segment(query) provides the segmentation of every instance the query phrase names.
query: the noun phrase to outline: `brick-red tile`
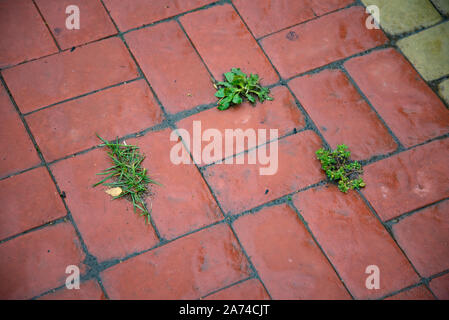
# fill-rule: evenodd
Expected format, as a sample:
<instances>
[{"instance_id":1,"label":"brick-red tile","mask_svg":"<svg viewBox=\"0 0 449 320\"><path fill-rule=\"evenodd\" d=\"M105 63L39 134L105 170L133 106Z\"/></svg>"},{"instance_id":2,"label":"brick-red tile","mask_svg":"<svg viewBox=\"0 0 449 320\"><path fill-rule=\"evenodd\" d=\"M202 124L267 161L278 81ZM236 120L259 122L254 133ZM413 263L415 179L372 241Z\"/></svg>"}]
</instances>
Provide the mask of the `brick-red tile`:
<instances>
[{"instance_id":1,"label":"brick-red tile","mask_svg":"<svg viewBox=\"0 0 449 320\"><path fill-rule=\"evenodd\" d=\"M432 279L430 283L430 287L431 289L437 297L438 299L443 300L449 300L449 274L445 274L445 275Z\"/></svg>"},{"instance_id":2,"label":"brick-red tile","mask_svg":"<svg viewBox=\"0 0 449 320\"><path fill-rule=\"evenodd\" d=\"M52 220L62 217L66 215L66 210L63 204L55 186L48 173L45 167L41 167L1 181L0 182L0 202L2 206L0 217L0 240L41 225Z\"/></svg>"},{"instance_id":3,"label":"brick-red tile","mask_svg":"<svg viewBox=\"0 0 449 320\"><path fill-rule=\"evenodd\" d=\"M204 6L213 2L215 0L169 0L165 1L143 0L104 0L104 2L114 20L121 31L123 31L161 20Z\"/></svg>"},{"instance_id":4,"label":"brick-red tile","mask_svg":"<svg viewBox=\"0 0 449 320\"><path fill-rule=\"evenodd\" d=\"M68 274L65 273L67 266L72 265L78 266L82 275L86 270L86 266L82 263L85 257L74 229L72 225L68 223L59 223L59 224L34 231L0 244L0 255L2 259L0 266L0 299L28 299L44 292L60 286L64 284Z\"/></svg>"},{"instance_id":5,"label":"brick-red tile","mask_svg":"<svg viewBox=\"0 0 449 320\"><path fill-rule=\"evenodd\" d=\"M427 277L448 269L449 269L449 200L444 202L434 205L416 213L409 217L407 217L392 227L396 239L418 271L422 276Z\"/></svg>"},{"instance_id":6,"label":"brick-red tile","mask_svg":"<svg viewBox=\"0 0 449 320\"><path fill-rule=\"evenodd\" d=\"M111 299L196 299L212 291L248 277L250 270L246 259L241 250L237 241L228 226L223 223L187 236L156 249L138 256L116 265L101 274L105 289Z\"/></svg>"},{"instance_id":7,"label":"brick-red tile","mask_svg":"<svg viewBox=\"0 0 449 320\"><path fill-rule=\"evenodd\" d=\"M166 239L170 239L211 224L223 218L221 213L206 184L200 173L194 164L173 164L170 158L171 149L178 141L169 141L171 130L167 129L162 131L150 133L141 138L128 140L127 143L140 146L142 151L147 157L142 164L148 171L148 175L164 186L156 186L152 188L153 195L148 201L152 206L152 217L161 235Z\"/></svg>"},{"instance_id":8,"label":"brick-red tile","mask_svg":"<svg viewBox=\"0 0 449 320\"><path fill-rule=\"evenodd\" d=\"M18 63L58 52L56 45L32 1L26 0L16 0L12 1L0 1L0 28L2 35L0 38L0 68L14 65Z\"/></svg>"},{"instance_id":9,"label":"brick-red tile","mask_svg":"<svg viewBox=\"0 0 449 320\"><path fill-rule=\"evenodd\" d=\"M97 137L96 133L106 139L112 139L140 131L161 122L163 117L162 112L148 86L144 80L139 80L134 82L115 87L90 95L45 109L29 115L26 120L46 160L51 161L102 143Z\"/></svg>"},{"instance_id":10,"label":"brick-red tile","mask_svg":"<svg viewBox=\"0 0 449 320\"><path fill-rule=\"evenodd\" d=\"M390 297L385 299L386 300L433 300L435 299L432 294L424 285L420 285L420 286L412 288L412 289L396 294Z\"/></svg>"},{"instance_id":11,"label":"brick-red tile","mask_svg":"<svg viewBox=\"0 0 449 320\"><path fill-rule=\"evenodd\" d=\"M206 297L204 300L269 300L270 298L267 293L265 289L258 279L251 279L238 284L219 291Z\"/></svg>"},{"instance_id":12,"label":"brick-red tile","mask_svg":"<svg viewBox=\"0 0 449 320\"><path fill-rule=\"evenodd\" d=\"M256 38L278 31L282 29L311 19L323 14L343 7L353 2L353 0L311 1L283 0L278 0L274 1L268 0L255 0L251 1L241 0L234 0L234 4L242 17Z\"/></svg>"},{"instance_id":13,"label":"brick-red tile","mask_svg":"<svg viewBox=\"0 0 449 320\"><path fill-rule=\"evenodd\" d=\"M124 199L114 200L105 192L106 186L91 187L93 184L99 181L104 177L96 174L111 166L111 162L104 149L99 149L56 163L50 167L61 190L66 193L66 202L90 253L97 257L100 262L105 260L123 257L135 252L152 248L158 241L151 224L145 224L144 218L133 212L133 204Z\"/></svg>"},{"instance_id":14,"label":"brick-red tile","mask_svg":"<svg viewBox=\"0 0 449 320\"><path fill-rule=\"evenodd\" d=\"M363 177L366 183L363 193L381 218L385 221L393 218L399 215L419 208L445 198L449 196L447 165L447 160L449 157L449 139L435 141L425 145L417 147L399 154L387 159L379 161L364 167L364 173Z\"/></svg>"},{"instance_id":15,"label":"brick-red tile","mask_svg":"<svg viewBox=\"0 0 449 320\"><path fill-rule=\"evenodd\" d=\"M100 0L37 0L36 3L45 20L48 24L61 49L65 49L103 38L118 33L114 26ZM66 8L71 5L77 5L80 11L80 29L67 29L66 24L66 19L70 16L66 12Z\"/></svg>"},{"instance_id":16,"label":"brick-red tile","mask_svg":"<svg viewBox=\"0 0 449 320\"><path fill-rule=\"evenodd\" d=\"M224 112L214 108L184 119L177 124L178 128L186 129L190 133L190 137L193 138L193 127L194 121L201 121L201 128L202 132L208 129L218 129L224 138L225 136L225 129L242 129L244 131L248 129L253 129L257 131L259 129L266 129L268 135L270 129L278 129L278 135L281 136L286 134L294 129L302 129L305 125L305 120L302 114L296 105L295 100L286 87L281 86L271 90L270 95L275 99L272 101L265 101L264 103L253 106L247 102L235 107L230 108ZM225 144L222 145L222 157L214 156L214 161L219 160L225 156ZM258 142L251 144L245 140L245 150L258 145ZM201 165L207 164L206 159L202 159ZM198 158L194 155L194 159L199 163ZM204 146L209 142L203 142ZM233 154L235 154L236 150L235 146Z\"/></svg>"},{"instance_id":17,"label":"brick-red tile","mask_svg":"<svg viewBox=\"0 0 449 320\"><path fill-rule=\"evenodd\" d=\"M241 68L243 72L259 74L262 79L261 83L265 85L276 83L279 79L269 61L238 15L230 5L227 4L223 5L218 5L208 9L188 14L179 18L186 31L211 72L217 80L221 81L223 78L223 73L228 72L234 67Z\"/></svg>"},{"instance_id":18,"label":"brick-red tile","mask_svg":"<svg viewBox=\"0 0 449 320\"><path fill-rule=\"evenodd\" d=\"M39 300L104 300L106 299L97 281L95 280L88 280L90 281L80 283L80 289L65 289L67 288L60 289L54 292L49 293L39 298Z\"/></svg>"},{"instance_id":19,"label":"brick-red tile","mask_svg":"<svg viewBox=\"0 0 449 320\"><path fill-rule=\"evenodd\" d=\"M86 45L76 49L73 52L69 51L34 61L6 70L2 72L6 82L22 113L26 113L51 104L96 90L137 77L138 73L136 67L125 46L119 38L115 37Z\"/></svg>"},{"instance_id":20,"label":"brick-red tile","mask_svg":"<svg viewBox=\"0 0 449 320\"><path fill-rule=\"evenodd\" d=\"M367 103L358 93L344 74L338 70L326 70L316 74L306 76L292 80L289 85L300 102L322 133L327 142L334 148L339 144L345 144L349 146L353 159L367 159L375 155L386 154L395 150L397 146L387 129Z\"/></svg>"},{"instance_id":21,"label":"brick-red tile","mask_svg":"<svg viewBox=\"0 0 449 320\"><path fill-rule=\"evenodd\" d=\"M401 142L407 147L415 145L449 132L449 112L436 94L428 86L405 58L398 52L393 49L372 52L368 55L352 59L345 63L345 67L370 102Z\"/></svg>"},{"instance_id":22,"label":"brick-red tile","mask_svg":"<svg viewBox=\"0 0 449 320\"><path fill-rule=\"evenodd\" d=\"M325 178L318 161L314 160L316 151L322 146L320 138L312 131L306 131L283 139L278 142L278 171L273 175L260 175L259 168L268 166L259 164L248 164L247 155L241 155L237 157L245 157L244 164L237 164L234 158L234 164L219 164L207 167L204 174L215 193L219 202L226 213L236 214L270 201L320 181ZM267 153L273 152L269 145Z\"/></svg>"},{"instance_id":23,"label":"brick-red tile","mask_svg":"<svg viewBox=\"0 0 449 320\"><path fill-rule=\"evenodd\" d=\"M374 29L368 30L365 26L366 16L364 12L364 8L358 6L350 8L324 16L312 21L285 30L263 39L260 42L269 57L283 78L289 78L293 76L325 65L371 48L381 45L387 41L387 39L382 31Z\"/></svg>"},{"instance_id":24,"label":"brick-red tile","mask_svg":"<svg viewBox=\"0 0 449 320\"><path fill-rule=\"evenodd\" d=\"M202 104L207 104L216 101L214 95L215 91L209 73L180 27L175 21L159 24L153 27L145 28L125 35L125 38L144 73L153 88L167 111L173 113L189 109Z\"/></svg>"},{"instance_id":25,"label":"brick-red tile","mask_svg":"<svg viewBox=\"0 0 449 320\"><path fill-rule=\"evenodd\" d=\"M238 219L234 224L237 235L273 299L346 299L350 297L337 275L296 214L288 205L283 204L279 206L265 208L253 215L247 215Z\"/></svg>"},{"instance_id":26,"label":"brick-red tile","mask_svg":"<svg viewBox=\"0 0 449 320\"><path fill-rule=\"evenodd\" d=\"M0 178L18 171L26 169L37 165L41 162L36 150L16 110L13 105L5 88L0 83L0 110L1 114L0 121Z\"/></svg>"},{"instance_id":27,"label":"brick-red tile","mask_svg":"<svg viewBox=\"0 0 449 320\"><path fill-rule=\"evenodd\" d=\"M418 276L397 245L382 225L371 212L355 191L347 194L340 192L336 186L331 185L307 190L296 195L293 199L295 205L301 213L318 242L326 253L354 297L359 299L378 298L389 293L411 285L419 281ZM377 265L380 271L380 289L366 289L365 282L369 275L364 272L369 265Z\"/></svg>"}]
</instances>

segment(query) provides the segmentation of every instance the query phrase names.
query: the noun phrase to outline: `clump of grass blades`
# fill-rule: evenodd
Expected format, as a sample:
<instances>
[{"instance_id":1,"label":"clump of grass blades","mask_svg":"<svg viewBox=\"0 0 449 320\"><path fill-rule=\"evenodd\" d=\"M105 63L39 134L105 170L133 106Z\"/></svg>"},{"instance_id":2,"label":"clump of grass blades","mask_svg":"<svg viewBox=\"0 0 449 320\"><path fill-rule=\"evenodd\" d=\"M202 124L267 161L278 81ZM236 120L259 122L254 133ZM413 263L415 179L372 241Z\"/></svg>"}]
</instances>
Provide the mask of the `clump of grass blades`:
<instances>
[{"instance_id":1,"label":"clump of grass blades","mask_svg":"<svg viewBox=\"0 0 449 320\"><path fill-rule=\"evenodd\" d=\"M108 154L114 165L97 174L97 175L106 175L106 177L92 186L95 187L101 184L111 188L121 188L122 192L113 198L113 200L125 197L133 203L134 211L140 210L140 215L145 217L148 224L151 217L151 211L148 210L144 200L145 195L148 193L148 186L150 183L159 185L161 184L151 179L147 175L147 170L141 166L145 156L141 154L138 146L122 144L119 143L118 139L114 142L108 142L97 134L97 137L104 143L100 146L105 146L109 149ZM111 179L113 182L106 182Z\"/></svg>"}]
</instances>

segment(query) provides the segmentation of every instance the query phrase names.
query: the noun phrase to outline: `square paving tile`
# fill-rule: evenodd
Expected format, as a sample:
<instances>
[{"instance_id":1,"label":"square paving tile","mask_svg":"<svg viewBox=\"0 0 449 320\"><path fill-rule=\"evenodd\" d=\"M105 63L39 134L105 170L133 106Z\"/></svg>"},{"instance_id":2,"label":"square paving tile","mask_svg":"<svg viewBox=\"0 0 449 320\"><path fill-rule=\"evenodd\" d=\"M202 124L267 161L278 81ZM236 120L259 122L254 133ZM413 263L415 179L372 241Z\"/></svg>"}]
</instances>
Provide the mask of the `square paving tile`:
<instances>
[{"instance_id":1,"label":"square paving tile","mask_svg":"<svg viewBox=\"0 0 449 320\"><path fill-rule=\"evenodd\" d=\"M211 295L207 296L204 300L269 300L270 298L267 293L265 289L261 283L258 279L251 279L219 291Z\"/></svg>"}]
</instances>

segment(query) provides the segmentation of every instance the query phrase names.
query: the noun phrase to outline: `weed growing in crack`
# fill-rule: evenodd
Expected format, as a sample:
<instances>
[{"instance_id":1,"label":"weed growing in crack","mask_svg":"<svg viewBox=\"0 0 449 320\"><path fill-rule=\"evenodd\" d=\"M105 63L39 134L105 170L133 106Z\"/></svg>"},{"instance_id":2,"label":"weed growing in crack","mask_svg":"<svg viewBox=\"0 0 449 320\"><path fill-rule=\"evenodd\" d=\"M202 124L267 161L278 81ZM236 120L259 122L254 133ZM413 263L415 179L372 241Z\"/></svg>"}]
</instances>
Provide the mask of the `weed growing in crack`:
<instances>
[{"instance_id":1,"label":"weed growing in crack","mask_svg":"<svg viewBox=\"0 0 449 320\"><path fill-rule=\"evenodd\" d=\"M147 176L147 170L141 166L145 156L140 154L139 147L133 145L119 144L118 139L113 143L105 140L97 134L97 137L104 143L100 146L105 146L109 149L108 154L114 165L97 174L97 175L106 175L106 177L92 186L95 187L101 184L111 188L108 193L113 196L113 200L120 198L125 197L133 203L134 211L140 210L140 215L145 217L148 224L151 217L144 200L145 195L148 194L148 184L153 184L162 185ZM113 182L105 182L111 179Z\"/></svg>"},{"instance_id":2,"label":"weed growing in crack","mask_svg":"<svg viewBox=\"0 0 449 320\"><path fill-rule=\"evenodd\" d=\"M261 86L259 83L260 80L258 74L251 74L248 76L239 69L241 68L232 68L230 72L224 73L225 81L215 82L214 86L217 90L215 97L219 98L218 105L218 110L227 110L230 106L242 103L244 98L245 98L253 104L256 102L256 98L259 98L260 102L264 102L266 100L273 100L273 98L269 96L269 89Z\"/></svg>"},{"instance_id":3,"label":"weed growing in crack","mask_svg":"<svg viewBox=\"0 0 449 320\"><path fill-rule=\"evenodd\" d=\"M350 160L350 156L351 154L346 145L342 144L337 146L337 149L333 151L326 150L322 148L315 152L319 161L320 160L322 167L329 179L338 183L338 187L342 192L347 193L351 189L359 189L365 186L365 182L359 176L363 172L361 164L359 162Z\"/></svg>"}]
</instances>

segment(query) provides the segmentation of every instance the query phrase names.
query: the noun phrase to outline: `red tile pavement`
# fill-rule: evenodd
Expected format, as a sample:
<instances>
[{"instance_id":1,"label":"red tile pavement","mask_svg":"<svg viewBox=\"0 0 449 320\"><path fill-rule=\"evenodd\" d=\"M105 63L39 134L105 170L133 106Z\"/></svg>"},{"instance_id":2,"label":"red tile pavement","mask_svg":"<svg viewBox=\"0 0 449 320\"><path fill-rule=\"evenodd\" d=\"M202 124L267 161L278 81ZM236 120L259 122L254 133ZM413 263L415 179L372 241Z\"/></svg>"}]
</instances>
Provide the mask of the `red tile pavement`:
<instances>
[{"instance_id":1,"label":"red tile pavement","mask_svg":"<svg viewBox=\"0 0 449 320\"><path fill-rule=\"evenodd\" d=\"M346 194L340 192L336 186L327 186L308 190L298 194L293 198L294 204L304 218L311 231L319 242L354 297L359 299L378 298L411 285L419 281L419 278L406 258L385 229L370 211L361 198L354 192ZM378 267L380 272L380 289L367 289L365 284L369 274L364 273L369 265L374 265Z\"/></svg>"},{"instance_id":2,"label":"red tile pavement","mask_svg":"<svg viewBox=\"0 0 449 320\"><path fill-rule=\"evenodd\" d=\"M167 111L171 113L187 110L199 105L211 103L216 101L214 95L215 91L209 73L180 27L174 20L169 22L160 24L153 27L142 29L126 34L125 38L144 73Z\"/></svg>"},{"instance_id":3,"label":"red tile pavement","mask_svg":"<svg viewBox=\"0 0 449 320\"><path fill-rule=\"evenodd\" d=\"M448 204L449 112L430 84L426 83L382 32L365 28L367 15L359 0L255 1L173 0L34 0L0 1L0 299L103 299L107 297L114 299L331 299L370 298L406 299L449 298ZM96 175L112 165L95 132L110 140L128 135L127 143L140 146L146 158L142 165L161 186L151 185L146 201L151 210L152 224L146 224L127 199L113 200L106 192L107 186L92 187L101 177ZM217 111L211 75L218 81L234 66L246 72L260 75L263 85L270 85L274 100L252 106L248 102L225 111ZM343 193L326 180L315 152L325 144L334 148L340 143L348 144L354 159L370 159L364 169L365 189ZM212 140L226 145L226 129L242 129L234 133L253 148L220 163L199 162L196 152L209 156L214 150ZM67 290L64 286L68 264L80 265L83 276L80 291ZM81 29L69 31L65 26L65 8L72 3L81 8ZM381 289L368 291L366 267L379 266ZM193 120L201 120L201 139L192 147L184 128L193 140ZM264 143L274 138L267 129L277 129L280 141ZM88 253L93 273L82 263ZM193 156L199 165L190 163Z\"/></svg>"},{"instance_id":4,"label":"red tile pavement","mask_svg":"<svg viewBox=\"0 0 449 320\"><path fill-rule=\"evenodd\" d=\"M103 292L101 288L96 280L91 280L80 283L80 289L68 289L64 288L47 294L39 298L39 300L104 300L106 299Z\"/></svg>"},{"instance_id":5,"label":"red tile pavement","mask_svg":"<svg viewBox=\"0 0 449 320\"><path fill-rule=\"evenodd\" d=\"M26 234L22 236L0 244L0 255L2 263L0 265L0 299L28 299L49 290L64 284L67 276L65 272L67 266L72 265L78 266L82 275L85 271L85 266L81 263L84 259L84 254L74 229L70 223L60 223L53 226L49 226Z\"/></svg>"},{"instance_id":6,"label":"red tile pavement","mask_svg":"<svg viewBox=\"0 0 449 320\"><path fill-rule=\"evenodd\" d=\"M51 31L62 50L113 35L118 33L114 26L100 0L35 0L36 3L43 17L48 24ZM66 24L66 20L72 12L66 14L66 8L71 5L75 5L79 8L80 16L80 29L67 29Z\"/></svg>"},{"instance_id":7,"label":"red tile pavement","mask_svg":"<svg viewBox=\"0 0 449 320\"><path fill-rule=\"evenodd\" d=\"M137 145L147 157L142 164L148 171L148 175L164 186L154 186L151 190L153 194L147 201L152 207L152 217L162 237L171 239L202 227L206 226L223 219L222 215L205 182L194 164L173 164L170 158L171 149L179 141L170 141L171 130L167 129L162 131L150 133L141 138L128 140L127 143Z\"/></svg>"},{"instance_id":8,"label":"red tile pavement","mask_svg":"<svg viewBox=\"0 0 449 320\"><path fill-rule=\"evenodd\" d=\"M384 300L433 300L435 299L432 294L425 286L421 285L420 286L412 288L412 289L396 294Z\"/></svg>"},{"instance_id":9,"label":"red tile pavement","mask_svg":"<svg viewBox=\"0 0 449 320\"><path fill-rule=\"evenodd\" d=\"M0 83L0 110L1 114L0 121L0 178L11 174L37 165L41 163L41 161L33 144L16 110L13 105L7 92L4 87Z\"/></svg>"},{"instance_id":10,"label":"red tile pavement","mask_svg":"<svg viewBox=\"0 0 449 320\"><path fill-rule=\"evenodd\" d=\"M97 257L100 262L111 259L121 258L136 252L151 248L159 242L151 225L145 224L142 217L134 213L132 204L127 201L112 201L110 196L105 193L106 187L100 186L93 188L93 184L101 180L103 176L97 176L96 174L111 166L111 162L105 150L99 149L75 157L53 164L51 169L61 190L66 193L66 202L90 253Z\"/></svg>"},{"instance_id":11,"label":"red tile pavement","mask_svg":"<svg viewBox=\"0 0 449 320\"><path fill-rule=\"evenodd\" d=\"M305 120L302 114L296 105L295 100L286 87L280 86L271 90L270 95L275 99L253 107L249 102L229 109L224 112L214 108L200 113L184 119L177 123L177 127L187 130L192 138L194 134L193 129L194 121L200 121L201 131L203 132L208 129L216 129L221 133L222 137L226 137L226 129L239 129L243 130L239 135L236 131L237 136L243 138L246 130L251 129L257 130L262 129L266 129L269 136L269 129L278 129L278 136L282 136L295 129L301 129L305 127ZM211 161L206 162L207 159L200 159L196 152L192 154L196 163L207 164L224 158L226 153L226 145L222 144L222 156L213 154ZM247 140L245 140L244 151L260 144L257 140L253 143ZM231 154L236 154L236 148L233 148L234 152ZM193 153L193 142L190 147ZM237 141L237 137L232 141ZM208 143L204 141L204 146Z\"/></svg>"},{"instance_id":12,"label":"red tile pavement","mask_svg":"<svg viewBox=\"0 0 449 320\"><path fill-rule=\"evenodd\" d=\"M265 208L253 215L247 215L238 219L234 224L237 235L264 283L274 299L346 299L350 297L337 275L316 244L295 212L288 205L284 204L279 206Z\"/></svg>"},{"instance_id":13,"label":"red tile pavement","mask_svg":"<svg viewBox=\"0 0 449 320\"><path fill-rule=\"evenodd\" d=\"M447 160L449 157L449 139L438 140L422 146L417 147L399 154L387 159L365 166L363 178L367 186L363 189L363 193L382 220L386 221L404 213L411 211L445 198L449 196L449 192L447 174Z\"/></svg>"},{"instance_id":14,"label":"red tile pavement","mask_svg":"<svg viewBox=\"0 0 449 320\"><path fill-rule=\"evenodd\" d=\"M141 0L103 0L111 15L121 31L124 31L129 29L156 22L212 3L215 0L171 0L163 1Z\"/></svg>"},{"instance_id":15,"label":"red tile pavement","mask_svg":"<svg viewBox=\"0 0 449 320\"><path fill-rule=\"evenodd\" d=\"M265 51L279 72L282 78L289 78L293 76L328 64L374 47L384 44L387 40L382 31L374 29L368 30L365 26L366 16L362 7L352 7L347 9L324 16L312 21L285 30L263 39L260 42Z\"/></svg>"},{"instance_id":16,"label":"red tile pavement","mask_svg":"<svg viewBox=\"0 0 449 320\"><path fill-rule=\"evenodd\" d=\"M37 58L58 52L58 49L38 11L31 0L16 0L14 1L0 1L0 28L2 35L0 38L0 68L11 66L21 62Z\"/></svg>"},{"instance_id":17,"label":"red tile pavement","mask_svg":"<svg viewBox=\"0 0 449 320\"><path fill-rule=\"evenodd\" d=\"M445 201L418 212L394 225L392 228L396 239L420 274L425 277L427 277L449 269L449 201Z\"/></svg>"},{"instance_id":18,"label":"red tile pavement","mask_svg":"<svg viewBox=\"0 0 449 320\"><path fill-rule=\"evenodd\" d=\"M352 0L340 0L324 1L314 0L310 1L282 0L273 1L269 0L255 0L251 1L241 0L234 0L233 3L248 26L256 38L275 32L287 27L309 20L318 16L344 7L354 1Z\"/></svg>"},{"instance_id":19,"label":"red tile pavement","mask_svg":"<svg viewBox=\"0 0 449 320\"><path fill-rule=\"evenodd\" d=\"M438 299L445 300L449 300L449 274L446 273L445 275L432 279L430 283L430 287L431 289L437 297Z\"/></svg>"},{"instance_id":20,"label":"red tile pavement","mask_svg":"<svg viewBox=\"0 0 449 320\"><path fill-rule=\"evenodd\" d=\"M246 73L257 73L263 80L260 82L265 85L273 84L279 80L273 68L261 49L240 18L231 5L226 4L224 5L218 5L208 9L188 14L181 17L180 20L188 35L216 80L222 81L223 73L228 72L234 67L239 68Z\"/></svg>"},{"instance_id":21,"label":"red tile pavement","mask_svg":"<svg viewBox=\"0 0 449 320\"><path fill-rule=\"evenodd\" d=\"M53 182L46 168L41 167L1 181L0 182L0 202L2 206L0 217L0 240L4 239L30 229L44 224L48 222L64 216L67 214L66 210Z\"/></svg>"},{"instance_id":22,"label":"red tile pavement","mask_svg":"<svg viewBox=\"0 0 449 320\"><path fill-rule=\"evenodd\" d=\"M267 293L265 289L258 279L251 279L219 291L206 297L205 300L269 300L270 298Z\"/></svg>"},{"instance_id":23,"label":"red tile pavement","mask_svg":"<svg viewBox=\"0 0 449 320\"><path fill-rule=\"evenodd\" d=\"M68 51L42 59L34 61L3 71L2 73L9 88L21 112L26 113L51 104L70 98L138 77L138 72L123 42L118 38L111 38L78 48L72 52Z\"/></svg>"},{"instance_id":24,"label":"red tile pavement","mask_svg":"<svg viewBox=\"0 0 449 320\"><path fill-rule=\"evenodd\" d=\"M89 148L102 143L96 136L97 134L106 139L113 139L137 132L162 122L162 112L148 86L144 80L140 80L112 88L90 95L45 109L29 115L26 120L46 161L51 161Z\"/></svg>"},{"instance_id":25,"label":"red tile pavement","mask_svg":"<svg viewBox=\"0 0 449 320\"><path fill-rule=\"evenodd\" d=\"M325 70L317 74L297 78L289 82L289 86L332 148L336 148L338 144L346 144L351 152L352 158L357 160L370 158L375 155L386 154L396 150L397 145L375 113L360 95L341 71L337 70Z\"/></svg>"},{"instance_id":26,"label":"red tile pavement","mask_svg":"<svg viewBox=\"0 0 449 320\"><path fill-rule=\"evenodd\" d=\"M315 151L321 147L320 138L312 131L307 131L287 137L278 142L278 151L277 172L272 175L260 175L259 169L269 165L249 164L246 155L236 156L245 160L244 164L237 164L235 160L233 164L218 164L206 168L204 176L212 188L225 213L237 214L288 194L323 180L325 177L321 170L318 162L308 160L315 158ZM273 151L272 147L261 146L263 152L269 154Z\"/></svg>"},{"instance_id":27,"label":"red tile pavement","mask_svg":"<svg viewBox=\"0 0 449 320\"><path fill-rule=\"evenodd\" d=\"M118 264L101 273L103 284L111 299L196 299L208 293L248 277L250 270L246 259L229 227L223 223L187 236L161 247Z\"/></svg>"},{"instance_id":28,"label":"red tile pavement","mask_svg":"<svg viewBox=\"0 0 449 320\"><path fill-rule=\"evenodd\" d=\"M434 93L402 55L393 49L379 50L367 55L349 60L344 66L379 114L405 147L409 147L449 132L449 112L437 95Z\"/></svg>"}]
</instances>

